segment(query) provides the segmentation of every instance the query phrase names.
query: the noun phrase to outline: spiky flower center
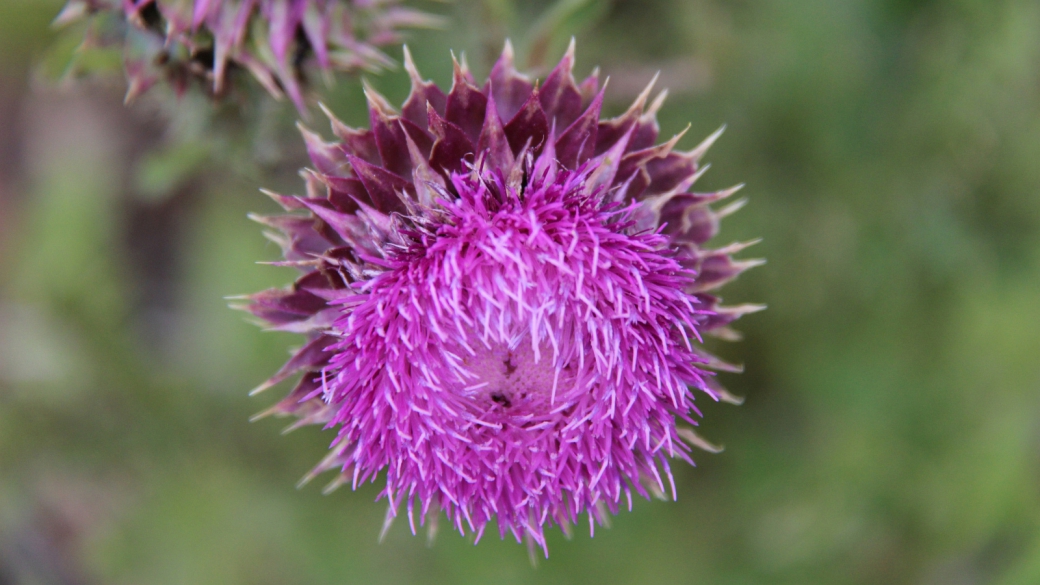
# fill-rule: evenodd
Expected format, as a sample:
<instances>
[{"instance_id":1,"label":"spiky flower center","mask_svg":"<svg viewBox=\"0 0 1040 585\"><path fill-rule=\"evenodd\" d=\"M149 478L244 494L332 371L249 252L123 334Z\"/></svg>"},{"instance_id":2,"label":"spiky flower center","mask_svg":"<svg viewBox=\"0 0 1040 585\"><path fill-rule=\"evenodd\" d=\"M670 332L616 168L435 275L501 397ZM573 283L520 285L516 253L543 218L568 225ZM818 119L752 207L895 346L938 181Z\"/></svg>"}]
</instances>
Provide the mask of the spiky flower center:
<instances>
[{"instance_id":1,"label":"spiky flower center","mask_svg":"<svg viewBox=\"0 0 1040 585\"><path fill-rule=\"evenodd\" d=\"M464 359L463 365L473 376L473 383L459 389L460 393L486 408L497 408L507 412L516 409L528 410L552 402L553 396L560 385L572 383L567 373L553 366L550 347L539 347L538 356L528 339L521 339L517 345L511 346L507 343L497 343L489 347L481 346L475 350L475 354Z\"/></svg>"},{"instance_id":2,"label":"spiky flower center","mask_svg":"<svg viewBox=\"0 0 1040 585\"><path fill-rule=\"evenodd\" d=\"M455 427L460 432L477 419L498 428L528 429L536 435L571 423L576 412L591 413L600 404L617 405L617 395L652 381L681 393L685 389L675 376L694 360L687 339L696 332L689 315L699 302L682 291L690 276L673 260L662 235L636 230L626 208L603 202L604 191L587 183L593 168L587 165L573 171L529 164L525 180L513 183L496 171L455 174L451 179L456 195L442 192L437 211L412 233L412 240L389 255L390 268L364 285L363 300L347 309L337 326L340 341L328 375L336 380L326 401L343 406L369 389L392 388L396 395L427 396L431 405L448 404L450 413L461 407L468 416L447 415L437 426ZM360 354L387 355L383 369L356 362ZM505 439L492 432L484 438L495 443ZM610 420L613 405L599 414Z\"/></svg>"}]
</instances>

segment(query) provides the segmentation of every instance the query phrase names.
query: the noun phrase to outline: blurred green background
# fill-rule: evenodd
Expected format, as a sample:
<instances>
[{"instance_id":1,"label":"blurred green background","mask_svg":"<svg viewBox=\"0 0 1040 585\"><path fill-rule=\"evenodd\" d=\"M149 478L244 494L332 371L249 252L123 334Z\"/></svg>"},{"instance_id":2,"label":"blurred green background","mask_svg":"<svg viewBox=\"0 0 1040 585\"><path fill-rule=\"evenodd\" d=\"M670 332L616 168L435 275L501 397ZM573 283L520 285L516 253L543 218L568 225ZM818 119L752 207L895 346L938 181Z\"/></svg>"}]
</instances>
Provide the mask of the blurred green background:
<instances>
[{"instance_id":1,"label":"blurred green background","mask_svg":"<svg viewBox=\"0 0 1040 585\"><path fill-rule=\"evenodd\" d=\"M664 136L693 124L681 146L690 147L725 122L729 129L707 157L714 166L698 186L704 191L746 181L750 205L726 221L718 243L764 236L751 255L770 260L723 290L728 302L767 302L769 310L738 322L745 341L716 348L748 369L723 381L747 400L743 406L704 404L703 435L728 447L722 455L699 455L697 468L678 468L678 502L641 501L592 538L580 530L569 543L557 531L549 538L550 558L533 570L523 546L489 537L478 545L445 530L431 549L401 522L377 545L384 509L373 486L321 495L319 486L293 487L323 454L331 435L312 427L281 436L282 421L247 422L282 390L248 399L246 392L279 367L297 336L264 332L227 307L223 297L288 283L292 272L254 263L279 257L245 213L274 211L257 186L297 192L304 158L290 105L264 106L244 132L206 132L191 112L211 108L196 95L165 107L158 98L123 109L121 79L59 84L42 73L55 51L70 50L78 40L49 30L61 0L0 1L0 584L681 583L742 584L885 583L1026 585L1040 583L1040 4L1033 0L599 0L421 2L416 6L449 17L447 29L411 33L408 41L425 76L450 84L449 49L464 52L481 80L508 35L524 64L546 66L577 36L579 75L598 65L610 76L609 109L619 113L657 70L671 93L660 117ZM324 98L347 122L366 123L359 81L343 76ZM407 93L407 76L399 69L368 80L396 103ZM312 125L329 135L319 116Z\"/></svg>"}]
</instances>

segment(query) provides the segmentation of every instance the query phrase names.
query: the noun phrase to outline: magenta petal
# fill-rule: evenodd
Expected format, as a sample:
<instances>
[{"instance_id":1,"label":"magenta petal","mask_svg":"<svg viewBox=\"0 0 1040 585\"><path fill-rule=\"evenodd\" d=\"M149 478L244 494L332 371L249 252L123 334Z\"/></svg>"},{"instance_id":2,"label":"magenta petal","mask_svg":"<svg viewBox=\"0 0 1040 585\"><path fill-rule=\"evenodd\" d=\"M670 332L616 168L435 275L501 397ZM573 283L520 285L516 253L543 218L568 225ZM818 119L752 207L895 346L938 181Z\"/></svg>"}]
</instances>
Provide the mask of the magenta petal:
<instances>
[{"instance_id":1,"label":"magenta petal","mask_svg":"<svg viewBox=\"0 0 1040 585\"><path fill-rule=\"evenodd\" d=\"M254 219L263 224L278 230L286 236L287 240L278 243L283 244L283 253L288 260L309 260L323 252L332 244L338 242L337 238L330 239L327 235L315 230L314 226L315 220L309 217L287 215L285 216L250 216Z\"/></svg>"},{"instance_id":2,"label":"magenta petal","mask_svg":"<svg viewBox=\"0 0 1040 585\"><path fill-rule=\"evenodd\" d=\"M488 82L484 89L484 93L490 93L495 101L498 110L503 120L511 120L529 98L533 90L533 84L524 76L518 73L515 68L512 47L507 41L502 54L490 72Z\"/></svg>"},{"instance_id":3,"label":"magenta petal","mask_svg":"<svg viewBox=\"0 0 1040 585\"><path fill-rule=\"evenodd\" d=\"M209 15L214 4L219 4L219 0L195 0L193 9L192 26L194 28L198 28Z\"/></svg>"},{"instance_id":4,"label":"magenta petal","mask_svg":"<svg viewBox=\"0 0 1040 585\"><path fill-rule=\"evenodd\" d=\"M540 150L549 132L549 123L538 98L538 92L533 92L521 108L505 127L504 130L513 152L517 153L527 144L536 151Z\"/></svg>"},{"instance_id":5,"label":"magenta petal","mask_svg":"<svg viewBox=\"0 0 1040 585\"><path fill-rule=\"evenodd\" d=\"M359 204L372 206L373 202L363 182L356 178L329 176L324 176L323 179L328 187L328 199L337 210L343 213L355 213L359 208Z\"/></svg>"},{"instance_id":6,"label":"magenta petal","mask_svg":"<svg viewBox=\"0 0 1040 585\"><path fill-rule=\"evenodd\" d=\"M295 33L292 3L285 1L280 2L265 3L266 10L269 20L270 47L278 64L285 63L290 43Z\"/></svg>"},{"instance_id":7,"label":"magenta petal","mask_svg":"<svg viewBox=\"0 0 1040 585\"><path fill-rule=\"evenodd\" d=\"M402 107L402 116L419 128L424 128L428 127L427 104L431 105L439 114L444 115L446 108L447 97L441 89L433 83L422 79L406 47L405 48L405 67L411 78L411 90L408 97Z\"/></svg>"},{"instance_id":8,"label":"magenta petal","mask_svg":"<svg viewBox=\"0 0 1040 585\"><path fill-rule=\"evenodd\" d=\"M457 172L463 169L467 155L471 155L475 152L475 148L465 133L457 126L439 116L432 106L427 109L431 132L436 136L436 141L433 146L430 157L430 166L435 170L443 172Z\"/></svg>"},{"instance_id":9,"label":"magenta petal","mask_svg":"<svg viewBox=\"0 0 1040 585\"><path fill-rule=\"evenodd\" d=\"M557 155L561 164L567 168L574 168L592 157L597 139L597 127L603 99L603 92L599 92L583 114L570 125L556 141Z\"/></svg>"},{"instance_id":10,"label":"magenta petal","mask_svg":"<svg viewBox=\"0 0 1040 585\"><path fill-rule=\"evenodd\" d=\"M305 7L301 22L302 29L311 48L314 52L320 67L327 69L330 65L326 40L329 36L329 32L333 10L333 6L327 6L320 9L318 5L308 2Z\"/></svg>"},{"instance_id":11,"label":"magenta petal","mask_svg":"<svg viewBox=\"0 0 1040 585\"><path fill-rule=\"evenodd\" d=\"M373 207L379 211L387 214L394 213L402 213L406 210L400 196L414 189L411 182L395 174L355 157L350 160L353 169L363 184L372 201Z\"/></svg>"},{"instance_id":12,"label":"magenta petal","mask_svg":"<svg viewBox=\"0 0 1040 585\"><path fill-rule=\"evenodd\" d=\"M460 66L456 62L455 67L453 87L447 97L445 119L460 128L472 142L477 142L485 119L486 106L488 101L487 97L465 79Z\"/></svg>"},{"instance_id":13,"label":"magenta petal","mask_svg":"<svg viewBox=\"0 0 1040 585\"><path fill-rule=\"evenodd\" d=\"M546 115L550 122L555 121L558 128L566 128L572 124L582 111L582 96L575 84L572 73L574 63L573 42L567 53L556 67L552 70L539 90L539 99Z\"/></svg>"},{"instance_id":14,"label":"magenta petal","mask_svg":"<svg viewBox=\"0 0 1040 585\"><path fill-rule=\"evenodd\" d=\"M594 96L600 92L599 77L598 79L599 72L598 68L578 85L578 90L582 97L583 103L588 103L592 100Z\"/></svg>"},{"instance_id":15,"label":"magenta petal","mask_svg":"<svg viewBox=\"0 0 1040 585\"><path fill-rule=\"evenodd\" d=\"M496 168L510 168L514 162L514 157L504 131L501 120L498 114L494 100L487 100L486 118L478 141L477 152L487 152L488 162Z\"/></svg>"},{"instance_id":16,"label":"magenta petal","mask_svg":"<svg viewBox=\"0 0 1040 585\"><path fill-rule=\"evenodd\" d=\"M409 120L404 118L399 118L398 123L404 131L407 138L412 140L412 141L427 160L430 155L434 140L431 134L424 129ZM415 161L411 161L411 165L414 169Z\"/></svg>"},{"instance_id":17,"label":"magenta petal","mask_svg":"<svg viewBox=\"0 0 1040 585\"><path fill-rule=\"evenodd\" d=\"M411 164L404 132L397 116L389 116L374 107L370 112L370 119L373 133L383 168L402 177L408 177L411 173Z\"/></svg>"},{"instance_id":18,"label":"magenta petal","mask_svg":"<svg viewBox=\"0 0 1040 585\"><path fill-rule=\"evenodd\" d=\"M291 376L303 370L314 371L328 363L329 354L326 350L334 341L334 337L327 335L320 335L296 352L291 359L278 370L274 375L252 392L257 392L280 383ZM324 300L321 305L324 306Z\"/></svg>"},{"instance_id":19,"label":"magenta petal","mask_svg":"<svg viewBox=\"0 0 1040 585\"><path fill-rule=\"evenodd\" d=\"M702 259L698 264L698 272L692 290L699 291L705 291L712 290L732 280L745 271L761 264L761 261L755 260L735 261L727 254L712 254Z\"/></svg>"},{"instance_id":20,"label":"magenta petal","mask_svg":"<svg viewBox=\"0 0 1040 585\"><path fill-rule=\"evenodd\" d=\"M324 142L318 135L305 128L301 123L297 125L303 137L309 157L319 172L327 174L337 174L346 165L347 159L339 145Z\"/></svg>"},{"instance_id":21,"label":"magenta petal","mask_svg":"<svg viewBox=\"0 0 1040 585\"><path fill-rule=\"evenodd\" d=\"M296 321L307 318L325 307L325 301L309 292L300 290L290 291L279 289L271 289L248 296L248 304L244 307L255 315L275 324L279 324Z\"/></svg>"}]
</instances>

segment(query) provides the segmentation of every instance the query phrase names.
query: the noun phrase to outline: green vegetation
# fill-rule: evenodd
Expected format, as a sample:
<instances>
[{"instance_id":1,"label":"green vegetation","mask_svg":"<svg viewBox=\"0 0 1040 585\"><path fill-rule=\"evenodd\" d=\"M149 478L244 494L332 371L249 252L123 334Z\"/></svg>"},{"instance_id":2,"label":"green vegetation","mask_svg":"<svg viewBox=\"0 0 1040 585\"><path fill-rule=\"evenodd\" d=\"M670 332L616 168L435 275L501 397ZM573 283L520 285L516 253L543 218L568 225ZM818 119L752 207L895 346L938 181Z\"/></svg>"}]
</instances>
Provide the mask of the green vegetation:
<instances>
[{"instance_id":1,"label":"green vegetation","mask_svg":"<svg viewBox=\"0 0 1040 585\"><path fill-rule=\"evenodd\" d=\"M553 62L575 34L580 74L599 64L610 78L609 108L618 113L658 68L671 93L659 117L665 136L693 124L680 146L691 147L724 122L728 129L711 152L702 191L746 181L749 206L726 221L719 242L765 237L751 252L769 260L724 290L728 302L766 302L770 309L738 322L744 341L715 347L725 358L747 364L743 375L723 374L729 389L748 398L742 407L705 403L702 435L727 447L721 455L699 454L697 469L677 466L678 502L639 501L608 530L549 538L550 559L531 569L524 547L489 536L476 547L445 528L431 549L401 521L377 544L385 508L372 485L322 496L320 486L292 487L324 453L332 434L309 427L281 437L279 420L247 421L274 401L279 390L248 399L245 393L279 367L297 336L263 332L227 306L224 297L287 283L290 270L254 264L280 255L245 214L274 211L257 186L300 190L295 171L303 160L290 103L265 112L269 125L242 133L254 146L227 146L201 131L164 142L148 102L122 110L120 92L99 83L70 88L43 81L44 51L56 41L47 24L60 7L54 0L10 0L0 3L0 532L0 583L284 584L409 583L1002 584L1040 583L1040 5L1034 0L614 0L490 0L418 5L450 17L449 29L411 33L408 41L421 71L445 86L451 82L448 49L463 50L480 78L509 35L522 61ZM360 83L341 77L325 101L350 124L366 124ZM396 103L407 93L407 75L401 69L368 80ZM311 125L325 131L317 110Z\"/></svg>"}]
</instances>

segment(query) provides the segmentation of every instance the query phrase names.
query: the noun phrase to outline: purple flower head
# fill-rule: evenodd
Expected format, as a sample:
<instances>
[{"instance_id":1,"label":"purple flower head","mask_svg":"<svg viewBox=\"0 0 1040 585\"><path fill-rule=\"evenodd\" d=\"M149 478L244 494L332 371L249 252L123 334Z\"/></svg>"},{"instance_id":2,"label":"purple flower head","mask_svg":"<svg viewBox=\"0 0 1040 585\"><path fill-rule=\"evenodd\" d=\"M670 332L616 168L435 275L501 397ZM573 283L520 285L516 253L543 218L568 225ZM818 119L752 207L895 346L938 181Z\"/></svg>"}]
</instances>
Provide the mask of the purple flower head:
<instances>
[{"instance_id":1,"label":"purple flower head","mask_svg":"<svg viewBox=\"0 0 1040 585\"><path fill-rule=\"evenodd\" d=\"M315 60L323 71L377 70L393 62L375 47L400 42L399 29L403 27L430 27L441 22L433 16L398 6L399 0L70 0L55 21L61 25L89 14L121 14L130 25L121 27L125 49L125 67L129 80L128 101L145 91L162 78L167 77L178 91L183 91L189 80L197 78L210 84L215 94L222 94L229 67L247 69L274 97L288 95L302 113L305 107L302 80L306 79L305 65Z\"/></svg>"},{"instance_id":2,"label":"purple flower head","mask_svg":"<svg viewBox=\"0 0 1040 585\"><path fill-rule=\"evenodd\" d=\"M689 445L714 448L695 433L694 390L716 399L738 402L715 382L711 369L733 369L700 348L703 334L734 337L727 324L760 306L723 307L709 292L757 262L731 259L745 243L712 250L703 246L717 231L719 219L739 206L714 211L709 205L735 192L691 193L703 154L717 134L689 152L675 151L677 138L658 145L655 112L663 99L646 106L649 88L624 115L600 121L603 94L594 75L579 85L572 79L573 47L538 88L514 70L509 45L481 89L457 62L453 86L448 95L419 76L405 51L414 88L399 113L369 89L371 129L354 130L330 115L338 143L328 143L303 130L315 169L306 171L307 197L270 194L294 215L257 218L274 229L287 261L305 273L293 286L248 296L245 307L278 329L308 333L310 341L259 391L302 371L304 375L290 395L263 414L296 415L296 425L321 424L338 430L329 454L304 480L331 469L339 471L329 488L373 480L384 471L389 523L403 506L412 527L434 521L441 509L460 532L474 531L478 538L494 518L500 531L545 549L544 526L556 524L566 529L587 513L590 529L638 495L676 493L669 462L673 457L692 463Z\"/></svg>"}]
</instances>

